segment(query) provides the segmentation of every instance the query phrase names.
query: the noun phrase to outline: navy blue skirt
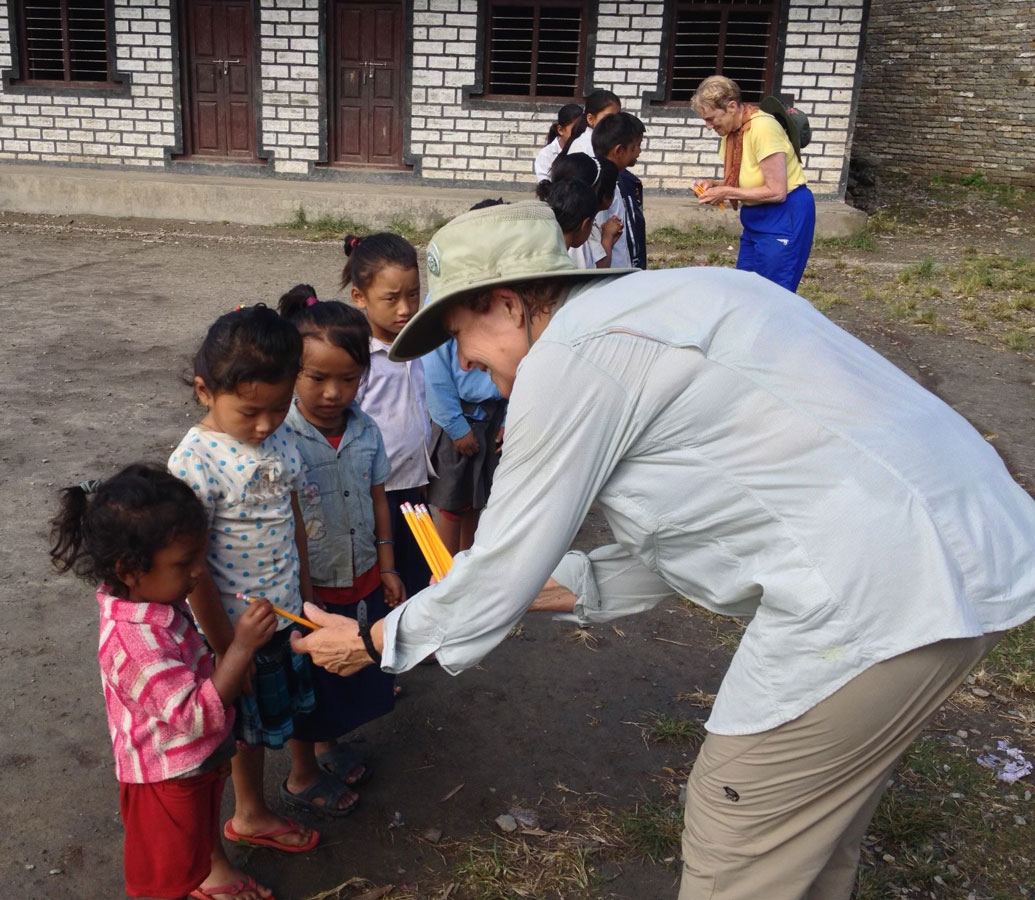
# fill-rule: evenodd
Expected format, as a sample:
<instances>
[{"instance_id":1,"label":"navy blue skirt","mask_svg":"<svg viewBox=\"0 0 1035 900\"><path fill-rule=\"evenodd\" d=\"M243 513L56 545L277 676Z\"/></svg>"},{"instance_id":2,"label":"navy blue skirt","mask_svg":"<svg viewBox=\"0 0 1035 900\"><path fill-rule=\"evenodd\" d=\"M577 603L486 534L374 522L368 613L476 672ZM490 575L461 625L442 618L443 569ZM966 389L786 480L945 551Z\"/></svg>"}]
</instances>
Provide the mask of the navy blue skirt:
<instances>
[{"instance_id":1,"label":"navy blue skirt","mask_svg":"<svg viewBox=\"0 0 1035 900\"><path fill-rule=\"evenodd\" d=\"M348 676L336 675L314 664L311 676L316 703L314 712L294 717L294 737L302 741L315 742L333 741L394 709L394 675L384 672L374 664ZM368 620L370 624L382 618L390 611L384 601L382 587L378 588L361 601L366 603ZM327 611L356 619L358 604L327 604Z\"/></svg>"}]
</instances>

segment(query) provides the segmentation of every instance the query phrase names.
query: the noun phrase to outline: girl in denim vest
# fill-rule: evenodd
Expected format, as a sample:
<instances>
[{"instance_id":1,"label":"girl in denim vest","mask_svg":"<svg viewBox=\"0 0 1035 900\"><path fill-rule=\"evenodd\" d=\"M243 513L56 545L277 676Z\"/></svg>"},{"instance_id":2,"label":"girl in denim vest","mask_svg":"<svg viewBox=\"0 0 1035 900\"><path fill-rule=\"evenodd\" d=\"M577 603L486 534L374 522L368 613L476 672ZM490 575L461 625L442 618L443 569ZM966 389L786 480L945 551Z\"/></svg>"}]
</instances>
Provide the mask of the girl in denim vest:
<instances>
[{"instance_id":1,"label":"girl in denim vest","mask_svg":"<svg viewBox=\"0 0 1035 900\"><path fill-rule=\"evenodd\" d=\"M361 410L355 400L361 379L370 365L370 328L362 312L341 302L318 302L314 292L295 289L282 296L279 307L282 316L296 325L303 338L302 366L295 385L296 399L286 418L307 467L308 483L300 498L307 535L314 601L336 612L355 618L364 615L370 623L381 619L407 596L395 565L390 514L384 486L391 470L380 431L372 418ZM315 712L295 719L296 736L315 743L315 753L308 763L296 757L282 793L285 800L318 812L340 814L348 810L328 809L321 800L327 778L342 783L350 791L369 776L369 767L341 738L359 726L392 710L394 703L394 677L373 666L344 678L314 667Z\"/></svg>"}]
</instances>

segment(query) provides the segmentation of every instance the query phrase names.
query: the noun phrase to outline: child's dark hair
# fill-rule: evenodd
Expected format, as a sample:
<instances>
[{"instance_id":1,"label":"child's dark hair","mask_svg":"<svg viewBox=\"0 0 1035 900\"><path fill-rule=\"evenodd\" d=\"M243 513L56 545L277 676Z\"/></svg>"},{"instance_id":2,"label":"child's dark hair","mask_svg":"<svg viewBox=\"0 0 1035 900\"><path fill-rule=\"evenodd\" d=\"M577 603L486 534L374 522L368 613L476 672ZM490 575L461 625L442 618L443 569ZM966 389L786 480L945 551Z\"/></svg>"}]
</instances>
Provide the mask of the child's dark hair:
<instances>
[{"instance_id":1,"label":"child's dark hair","mask_svg":"<svg viewBox=\"0 0 1035 900\"><path fill-rule=\"evenodd\" d=\"M562 106L559 110L555 121L550 128L547 137L547 143L552 143L558 136L560 127L567 127L577 120L583 113L583 109L579 104L573 103L569 103Z\"/></svg>"},{"instance_id":2,"label":"child's dark hair","mask_svg":"<svg viewBox=\"0 0 1035 900\"><path fill-rule=\"evenodd\" d=\"M298 330L271 309L261 303L222 315L210 328L194 357L194 375L201 378L212 395L234 391L238 385L247 382L279 383L296 377L300 366L302 343Z\"/></svg>"},{"instance_id":3,"label":"child's dark hair","mask_svg":"<svg viewBox=\"0 0 1035 900\"><path fill-rule=\"evenodd\" d=\"M583 114L576 120L568 139L561 153L566 154L572 143L589 127L587 118L590 114L595 116L610 106L617 106L621 109L621 102L617 95L610 91L603 89L598 89L593 91L585 98Z\"/></svg>"},{"instance_id":4,"label":"child's dark hair","mask_svg":"<svg viewBox=\"0 0 1035 900\"><path fill-rule=\"evenodd\" d=\"M598 211L599 201L594 189L583 181L575 178L566 178L551 184L547 202L553 211L562 232L568 234L577 230L587 218L593 219Z\"/></svg>"},{"instance_id":5,"label":"child's dark hair","mask_svg":"<svg viewBox=\"0 0 1035 900\"><path fill-rule=\"evenodd\" d=\"M536 195L538 199L548 202L553 184L566 179L575 179L590 185L595 191L600 204L610 204L615 192L619 173L616 165L608 160L595 158L583 153L559 155L551 168L550 179L540 182L536 189Z\"/></svg>"},{"instance_id":6,"label":"child's dark hair","mask_svg":"<svg viewBox=\"0 0 1035 900\"><path fill-rule=\"evenodd\" d=\"M312 298L314 302L318 300L317 294L315 289L312 285L306 284L297 284L282 295L278 303L278 308L283 315L282 307L285 302L290 302L299 297L304 303Z\"/></svg>"},{"instance_id":7,"label":"child's dark hair","mask_svg":"<svg viewBox=\"0 0 1035 900\"><path fill-rule=\"evenodd\" d=\"M607 117L594 129L592 137L592 144L595 155L601 158L606 158L615 147L626 147L635 143L642 138L645 133L645 127L639 118L627 112L620 112Z\"/></svg>"},{"instance_id":8,"label":"child's dark hair","mask_svg":"<svg viewBox=\"0 0 1035 900\"><path fill-rule=\"evenodd\" d=\"M361 291L365 291L382 268L393 265L405 269L418 268L417 255L415 248L401 236L392 233L382 232L363 237L349 234L344 241L344 251L348 259L343 269L341 283L342 289L351 282Z\"/></svg>"},{"instance_id":9,"label":"child's dark hair","mask_svg":"<svg viewBox=\"0 0 1035 900\"><path fill-rule=\"evenodd\" d=\"M495 199L487 198L471 206L469 211L474 211L482 209L489 208L500 205L507 205L507 202L500 198Z\"/></svg>"},{"instance_id":10,"label":"child's dark hair","mask_svg":"<svg viewBox=\"0 0 1035 900\"><path fill-rule=\"evenodd\" d=\"M281 316L295 326L303 339L311 336L325 341L342 349L364 370L370 366L370 327L366 316L354 307L338 301L318 301L313 293L302 296L293 290L283 295L278 306Z\"/></svg>"},{"instance_id":11,"label":"child's dark hair","mask_svg":"<svg viewBox=\"0 0 1035 900\"><path fill-rule=\"evenodd\" d=\"M149 572L156 553L180 537L205 539L209 529L207 514L201 502L188 485L163 468L151 464L138 463L129 466L100 485L88 482L61 491L61 508L51 523L51 557L54 567L61 572L73 571L76 575L106 586L114 596L125 598L130 593L123 576Z\"/></svg>"}]
</instances>

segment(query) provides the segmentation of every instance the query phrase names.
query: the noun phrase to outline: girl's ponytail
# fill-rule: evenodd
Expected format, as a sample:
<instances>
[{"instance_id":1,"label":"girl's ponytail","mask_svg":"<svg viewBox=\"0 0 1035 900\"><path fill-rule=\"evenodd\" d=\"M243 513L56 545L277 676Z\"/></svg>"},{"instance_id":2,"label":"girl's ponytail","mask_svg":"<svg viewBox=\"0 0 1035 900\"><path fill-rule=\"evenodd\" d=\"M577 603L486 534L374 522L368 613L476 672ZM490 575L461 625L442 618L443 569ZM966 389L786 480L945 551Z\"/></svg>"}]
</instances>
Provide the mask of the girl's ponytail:
<instances>
[{"instance_id":1,"label":"girl's ponytail","mask_svg":"<svg viewBox=\"0 0 1035 900\"><path fill-rule=\"evenodd\" d=\"M370 327L366 316L357 308L339 301L319 301L310 285L300 285L283 295L278 303L278 310L283 318L294 325L303 338L314 337L328 342L346 351L355 362L364 370L370 366Z\"/></svg>"},{"instance_id":2,"label":"girl's ponytail","mask_svg":"<svg viewBox=\"0 0 1035 900\"><path fill-rule=\"evenodd\" d=\"M363 237L351 234L346 236L343 247L347 260L342 272L341 288L345 288L350 282L361 291L365 291L381 269L387 266L397 266L404 269L418 269L417 251L407 240L398 235L386 231Z\"/></svg>"},{"instance_id":3,"label":"girl's ponytail","mask_svg":"<svg viewBox=\"0 0 1035 900\"><path fill-rule=\"evenodd\" d=\"M202 547L209 529L207 512L191 487L162 467L140 463L129 466L105 481L84 483L62 490L59 511L51 522L51 561L59 572L72 572L97 584L102 584L115 596L124 598L130 595L125 576L150 571L155 553L180 537L191 537Z\"/></svg>"},{"instance_id":4,"label":"girl's ponytail","mask_svg":"<svg viewBox=\"0 0 1035 900\"><path fill-rule=\"evenodd\" d=\"M81 555L85 532L84 523L88 506L88 489L96 489L96 483L83 483L78 485L62 490L59 510L51 523L51 547L50 554L52 563L57 571L64 573L73 568Z\"/></svg>"},{"instance_id":5,"label":"girl's ponytail","mask_svg":"<svg viewBox=\"0 0 1035 900\"><path fill-rule=\"evenodd\" d=\"M598 89L591 92L585 99L585 106L575 122L566 145L562 150L562 154L566 154L568 149L575 140L584 133L589 126L587 116L592 115L597 115L609 106L616 106L621 108L620 98L612 92L604 89Z\"/></svg>"},{"instance_id":6,"label":"girl's ponytail","mask_svg":"<svg viewBox=\"0 0 1035 900\"><path fill-rule=\"evenodd\" d=\"M579 104L569 103L561 107L558 111L555 123L551 127L548 137L548 143L550 143L558 137L560 128L565 128L573 124L583 116L583 109Z\"/></svg>"},{"instance_id":7,"label":"girl's ponytail","mask_svg":"<svg viewBox=\"0 0 1035 900\"><path fill-rule=\"evenodd\" d=\"M318 302L315 289L309 284L298 284L282 295L278 303L278 311L282 317L291 321L295 321L302 316L307 309Z\"/></svg>"}]
</instances>

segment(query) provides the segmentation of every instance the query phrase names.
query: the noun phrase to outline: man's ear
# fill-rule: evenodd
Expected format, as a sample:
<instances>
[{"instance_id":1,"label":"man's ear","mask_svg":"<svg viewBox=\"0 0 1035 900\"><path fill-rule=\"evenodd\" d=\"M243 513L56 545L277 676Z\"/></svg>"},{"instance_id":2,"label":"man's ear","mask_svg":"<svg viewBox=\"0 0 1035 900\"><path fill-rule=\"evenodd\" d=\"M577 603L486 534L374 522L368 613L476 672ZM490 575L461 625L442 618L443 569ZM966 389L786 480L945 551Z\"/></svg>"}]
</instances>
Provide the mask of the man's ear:
<instances>
[{"instance_id":1,"label":"man's ear","mask_svg":"<svg viewBox=\"0 0 1035 900\"><path fill-rule=\"evenodd\" d=\"M517 327L524 327L525 308L520 296L512 288L505 286L499 286L492 289L493 299L502 301L508 316Z\"/></svg>"}]
</instances>

